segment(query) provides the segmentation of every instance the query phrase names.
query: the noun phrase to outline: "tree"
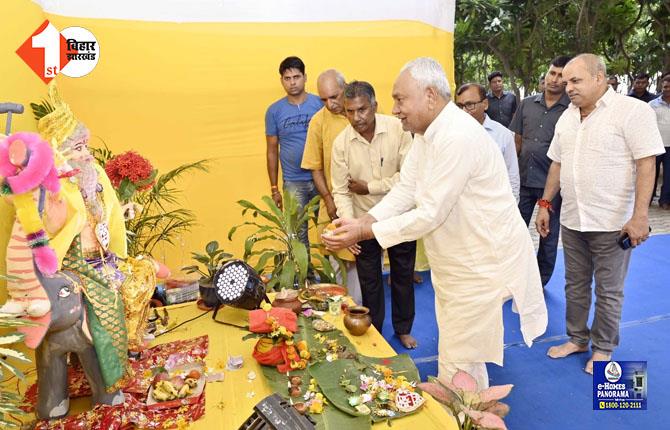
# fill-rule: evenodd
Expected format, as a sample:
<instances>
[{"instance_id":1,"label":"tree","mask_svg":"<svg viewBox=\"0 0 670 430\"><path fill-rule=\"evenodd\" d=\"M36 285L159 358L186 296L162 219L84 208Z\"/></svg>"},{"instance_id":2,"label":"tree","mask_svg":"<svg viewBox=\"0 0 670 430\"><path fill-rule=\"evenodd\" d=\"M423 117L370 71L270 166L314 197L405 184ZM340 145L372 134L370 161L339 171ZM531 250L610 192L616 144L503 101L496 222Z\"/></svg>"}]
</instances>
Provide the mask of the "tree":
<instances>
[{"instance_id":1,"label":"tree","mask_svg":"<svg viewBox=\"0 0 670 430\"><path fill-rule=\"evenodd\" d=\"M456 80L458 85L467 81L484 82L488 72L499 68L506 75L513 90L519 97L522 89L526 92L536 87L539 78L546 70L551 59L558 55L573 55L583 52L592 52L603 56L613 72L631 77L634 72L647 71L653 74L670 67L669 29L667 24L670 20L670 0L538 0L530 1L494 0L462 0L457 2L455 33Z\"/></svg>"}]
</instances>

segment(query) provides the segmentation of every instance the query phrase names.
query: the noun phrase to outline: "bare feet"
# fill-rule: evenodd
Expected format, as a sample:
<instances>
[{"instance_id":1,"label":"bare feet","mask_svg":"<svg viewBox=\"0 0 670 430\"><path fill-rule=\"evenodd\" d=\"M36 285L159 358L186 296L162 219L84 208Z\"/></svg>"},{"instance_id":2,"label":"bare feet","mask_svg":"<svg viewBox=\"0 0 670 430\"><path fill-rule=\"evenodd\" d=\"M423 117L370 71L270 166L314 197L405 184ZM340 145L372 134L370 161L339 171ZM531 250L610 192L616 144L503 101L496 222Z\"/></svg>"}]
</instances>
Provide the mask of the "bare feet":
<instances>
[{"instance_id":1,"label":"bare feet","mask_svg":"<svg viewBox=\"0 0 670 430\"><path fill-rule=\"evenodd\" d=\"M588 345L578 345L570 341L568 341L560 345L550 347L547 352L548 356L555 359L558 358L563 358L574 353L579 353L588 351Z\"/></svg>"},{"instance_id":2,"label":"bare feet","mask_svg":"<svg viewBox=\"0 0 670 430\"><path fill-rule=\"evenodd\" d=\"M584 370L586 373L593 374L593 362L596 361L610 361L611 359L611 355L596 351L597 352L593 352L592 356L587 362Z\"/></svg>"},{"instance_id":3,"label":"bare feet","mask_svg":"<svg viewBox=\"0 0 670 430\"><path fill-rule=\"evenodd\" d=\"M401 334L397 335L402 345L407 349L415 349L418 345L416 340L409 334Z\"/></svg>"}]
</instances>

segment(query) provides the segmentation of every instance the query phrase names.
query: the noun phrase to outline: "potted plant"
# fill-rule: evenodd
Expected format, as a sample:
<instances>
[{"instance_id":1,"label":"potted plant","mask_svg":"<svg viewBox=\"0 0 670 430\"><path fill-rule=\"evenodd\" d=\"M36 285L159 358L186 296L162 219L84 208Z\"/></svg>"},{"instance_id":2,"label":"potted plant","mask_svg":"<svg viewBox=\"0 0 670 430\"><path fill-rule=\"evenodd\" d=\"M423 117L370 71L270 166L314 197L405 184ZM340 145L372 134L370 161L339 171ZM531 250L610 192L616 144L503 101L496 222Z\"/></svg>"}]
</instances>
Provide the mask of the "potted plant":
<instances>
[{"instance_id":1,"label":"potted plant","mask_svg":"<svg viewBox=\"0 0 670 430\"><path fill-rule=\"evenodd\" d=\"M161 243L176 244L179 235L189 231L196 223L195 213L179 205L179 199L182 191L177 185L180 179L197 171L209 172L210 160L205 159L190 163L183 164L163 174L159 174L147 159L132 151L116 155L104 143L102 148L90 148L91 153L105 170L119 198L128 214L126 224L128 247L128 254L132 256L143 254L151 255L157 245Z\"/></svg>"},{"instance_id":2,"label":"potted plant","mask_svg":"<svg viewBox=\"0 0 670 430\"><path fill-rule=\"evenodd\" d=\"M509 406L499 401L508 395L513 387L512 384L492 386L481 391L475 379L465 371L459 370L450 381L433 377L428 377L428 382L417 384L419 388L433 396L437 401L447 406L458 423L460 430L486 429L507 430L503 419L509 412Z\"/></svg>"},{"instance_id":3,"label":"potted plant","mask_svg":"<svg viewBox=\"0 0 670 430\"><path fill-rule=\"evenodd\" d=\"M267 211L246 200L241 200L237 203L243 207L242 216L250 214L252 219L232 227L227 236L230 241L239 227L254 228L253 232L244 240L244 261L255 260L254 269L260 274L270 274L267 286L267 290L278 290L282 288L295 289L304 285L309 271L315 272L319 277L321 282L336 283L335 271L327 258L316 252L310 256L308 250L298 237L300 225L311 220L310 227L317 224L316 211L319 205L319 195L314 198L301 209L292 192L285 192L283 196L283 209L279 208L269 196L263 196L261 199L267 208ZM312 258L316 259L318 265L313 264Z\"/></svg>"},{"instance_id":4,"label":"potted plant","mask_svg":"<svg viewBox=\"0 0 670 430\"><path fill-rule=\"evenodd\" d=\"M213 307L217 303L213 285L213 279L215 274L218 270L232 255L219 248L219 241L210 241L205 247L205 253L192 252L192 258L199 264L183 267L182 270L189 274L196 273L200 275L199 283L200 289L200 294L206 306Z\"/></svg>"}]
</instances>

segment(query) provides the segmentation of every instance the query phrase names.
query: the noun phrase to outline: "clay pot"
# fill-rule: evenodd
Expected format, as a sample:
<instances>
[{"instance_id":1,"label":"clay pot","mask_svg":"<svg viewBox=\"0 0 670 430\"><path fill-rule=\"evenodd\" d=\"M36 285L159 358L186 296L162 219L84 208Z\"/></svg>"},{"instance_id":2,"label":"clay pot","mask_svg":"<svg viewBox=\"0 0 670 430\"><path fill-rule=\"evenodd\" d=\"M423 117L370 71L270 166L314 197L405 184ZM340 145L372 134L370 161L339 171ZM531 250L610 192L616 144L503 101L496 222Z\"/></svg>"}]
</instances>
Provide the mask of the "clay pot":
<instances>
[{"instance_id":1,"label":"clay pot","mask_svg":"<svg viewBox=\"0 0 670 430\"><path fill-rule=\"evenodd\" d=\"M297 291L289 290L282 290L282 292L278 293L275 299L272 303L272 307L280 307L289 309L297 315L301 314L302 308L302 303L299 299Z\"/></svg>"},{"instance_id":2,"label":"clay pot","mask_svg":"<svg viewBox=\"0 0 670 430\"><path fill-rule=\"evenodd\" d=\"M363 335L368 329L372 323L368 308L363 306L351 306L346 309L343 321L346 328L352 335L357 336Z\"/></svg>"}]
</instances>

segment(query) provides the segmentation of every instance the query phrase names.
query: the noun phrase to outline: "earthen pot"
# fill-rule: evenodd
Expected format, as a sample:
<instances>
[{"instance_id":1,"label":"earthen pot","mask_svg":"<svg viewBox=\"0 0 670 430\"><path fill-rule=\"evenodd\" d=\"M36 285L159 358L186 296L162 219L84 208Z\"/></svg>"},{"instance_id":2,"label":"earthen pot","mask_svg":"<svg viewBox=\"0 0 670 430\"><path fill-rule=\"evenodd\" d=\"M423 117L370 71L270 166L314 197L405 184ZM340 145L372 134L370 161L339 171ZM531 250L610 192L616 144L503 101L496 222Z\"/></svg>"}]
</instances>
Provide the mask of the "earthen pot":
<instances>
[{"instance_id":1,"label":"earthen pot","mask_svg":"<svg viewBox=\"0 0 670 430\"><path fill-rule=\"evenodd\" d=\"M363 306L351 306L346 309L343 321L346 328L352 335L357 336L363 335L368 329L372 323L368 308Z\"/></svg>"},{"instance_id":2,"label":"earthen pot","mask_svg":"<svg viewBox=\"0 0 670 430\"><path fill-rule=\"evenodd\" d=\"M276 295L275 299L272 303L272 307L281 307L289 309L297 315L301 314L302 308L302 303L299 299L297 291L291 290L283 290Z\"/></svg>"}]
</instances>

